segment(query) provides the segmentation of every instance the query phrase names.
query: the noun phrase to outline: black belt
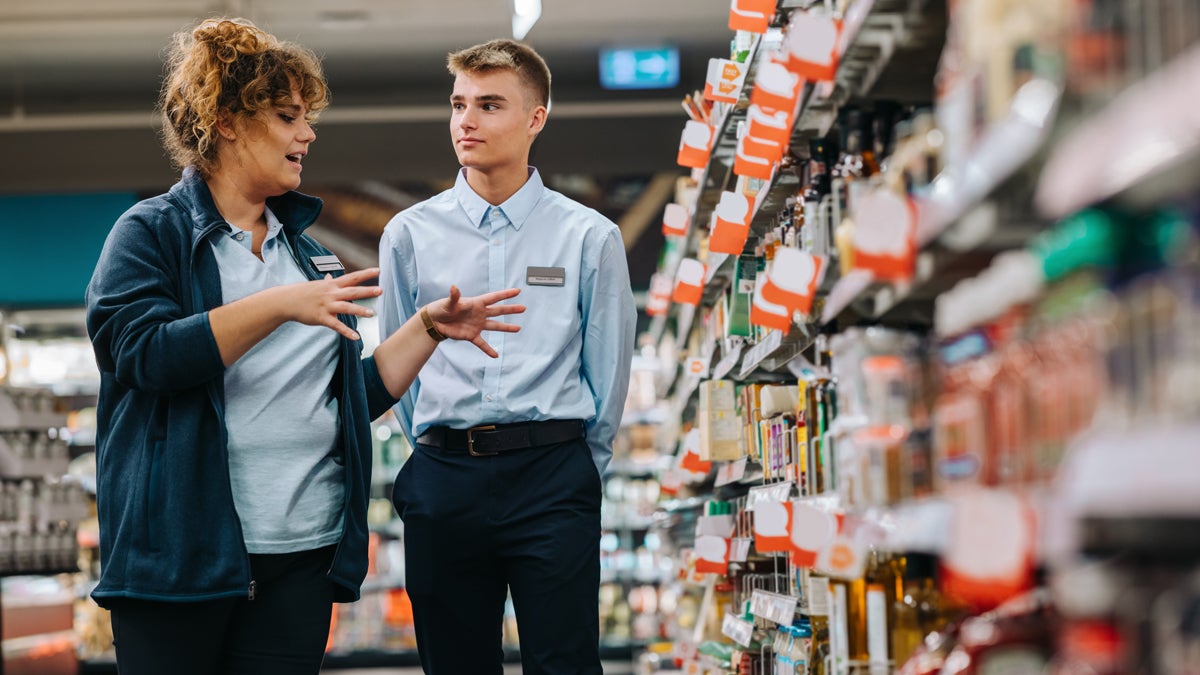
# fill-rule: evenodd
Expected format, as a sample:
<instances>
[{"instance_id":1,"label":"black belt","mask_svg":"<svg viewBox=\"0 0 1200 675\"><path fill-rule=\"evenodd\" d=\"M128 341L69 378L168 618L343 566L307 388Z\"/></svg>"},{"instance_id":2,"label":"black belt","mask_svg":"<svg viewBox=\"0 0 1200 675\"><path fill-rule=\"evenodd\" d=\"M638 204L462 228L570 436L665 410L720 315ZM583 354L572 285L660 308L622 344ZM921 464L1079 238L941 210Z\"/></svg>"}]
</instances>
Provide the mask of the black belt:
<instances>
[{"instance_id":1,"label":"black belt","mask_svg":"<svg viewBox=\"0 0 1200 675\"><path fill-rule=\"evenodd\" d=\"M431 427L416 440L417 444L431 446L454 452L466 452L474 456L491 456L503 452L568 442L585 437L585 426L582 420L574 419L477 426L464 430L441 427Z\"/></svg>"}]
</instances>

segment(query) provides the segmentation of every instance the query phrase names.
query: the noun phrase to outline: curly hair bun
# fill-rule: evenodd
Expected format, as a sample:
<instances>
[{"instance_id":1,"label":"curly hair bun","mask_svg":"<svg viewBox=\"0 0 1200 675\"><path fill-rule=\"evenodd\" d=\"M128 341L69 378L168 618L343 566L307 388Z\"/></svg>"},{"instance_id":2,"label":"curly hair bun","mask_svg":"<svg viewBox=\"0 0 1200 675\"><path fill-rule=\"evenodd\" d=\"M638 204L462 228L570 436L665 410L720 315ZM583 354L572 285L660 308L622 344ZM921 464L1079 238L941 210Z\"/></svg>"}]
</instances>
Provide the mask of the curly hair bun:
<instances>
[{"instance_id":1,"label":"curly hair bun","mask_svg":"<svg viewBox=\"0 0 1200 675\"><path fill-rule=\"evenodd\" d=\"M269 34L261 30L245 19L216 19L205 21L195 28L192 35L197 44L209 46L218 60L224 63L232 63L239 54L251 55L261 53L276 45L276 40Z\"/></svg>"}]
</instances>

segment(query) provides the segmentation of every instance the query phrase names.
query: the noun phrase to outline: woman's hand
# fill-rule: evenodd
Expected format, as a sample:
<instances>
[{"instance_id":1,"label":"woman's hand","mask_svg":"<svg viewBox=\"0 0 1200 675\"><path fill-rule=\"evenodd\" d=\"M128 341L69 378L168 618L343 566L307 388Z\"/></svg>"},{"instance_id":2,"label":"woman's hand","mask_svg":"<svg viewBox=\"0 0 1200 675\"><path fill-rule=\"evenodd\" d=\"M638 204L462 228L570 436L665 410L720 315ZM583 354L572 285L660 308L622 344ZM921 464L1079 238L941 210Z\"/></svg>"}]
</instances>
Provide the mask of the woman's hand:
<instances>
[{"instance_id":1,"label":"woman's hand","mask_svg":"<svg viewBox=\"0 0 1200 675\"><path fill-rule=\"evenodd\" d=\"M334 278L328 275L324 279L288 285L280 288L286 289L285 306L290 319L307 325L326 326L352 340L359 340L359 335L337 318L339 314L354 315L368 317L373 315L373 311L352 302L361 299L378 296L383 292L379 286L362 286L358 285L380 276L379 268L369 268Z\"/></svg>"},{"instance_id":2,"label":"woman's hand","mask_svg":"<svg viewBox=\"0 0 1200 675\"><path fill-rule=\"evenodd\" d=\"M522 313L526 310L523 305L497 305L496 303L512 298L519 294L521 290L514 288L463 298L457 286L452 286L448 297L431 303L426 306L437 330L449 338L470 341L488 356L495 358L499 355L482 337L482 331L518 332L520 328L514 325L492 320L492 317Z\"/></svg>"}]
</instances>

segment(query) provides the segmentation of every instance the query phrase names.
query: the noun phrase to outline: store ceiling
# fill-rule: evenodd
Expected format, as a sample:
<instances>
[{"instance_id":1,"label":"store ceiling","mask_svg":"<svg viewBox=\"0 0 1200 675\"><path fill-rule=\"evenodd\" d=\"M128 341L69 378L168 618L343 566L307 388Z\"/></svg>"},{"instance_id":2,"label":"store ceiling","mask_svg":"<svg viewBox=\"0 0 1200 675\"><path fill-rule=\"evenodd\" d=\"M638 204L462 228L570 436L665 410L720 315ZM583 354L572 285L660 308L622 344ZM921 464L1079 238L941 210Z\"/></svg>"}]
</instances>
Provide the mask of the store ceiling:
<instances>
[{"instance_id":1,"label":"store ceiling","mask_svg":"<svg viewBox=\"0 0 1200 675\"><path fill-rule=\"evenodd\" d=\"M446 52L488 39L511 35L511 0L3 0L0 4L0 193L125 189L152 190L169 183L174 175L157 144L152 112L162 70L162 54L171 34L205 16L245 15L281 38L298 41L323 56L335 103L322 120L311 163L306 165L306 182L411 181L440 179L452 175L455 165L445 125L449 80L443 65ZM543 0L543 16L526 38L550 61L558 106L533 160L547 171L607 175L653 172L672 168L683 116L678 104L683 91L701 87L707 59L728 52L728 0ZM598 49L605 46L675 44L681 49L682 87L670 91L606 92L598 87Z\"/></svg>"}]
</instances>

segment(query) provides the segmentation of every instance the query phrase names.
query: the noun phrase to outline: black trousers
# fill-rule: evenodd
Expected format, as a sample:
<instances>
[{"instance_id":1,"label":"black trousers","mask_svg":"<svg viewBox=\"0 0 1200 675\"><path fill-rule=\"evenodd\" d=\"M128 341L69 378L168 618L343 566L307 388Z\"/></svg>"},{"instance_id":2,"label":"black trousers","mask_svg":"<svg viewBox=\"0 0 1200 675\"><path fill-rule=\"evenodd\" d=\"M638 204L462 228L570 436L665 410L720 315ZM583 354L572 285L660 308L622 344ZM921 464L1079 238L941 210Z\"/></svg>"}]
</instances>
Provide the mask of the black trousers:
<instances>
[{"instance_id":1,"label":"black trousers","mask_svg":"<svg viewBox=\"0 0 1200 675\"><path fill-rule=\"evenodd\" d=\"M235 598L196 602L169 602L123 599L112 601L112 623L119 675L298 675L319 673L330 628L334 586L326 576L335 548L331 546L311 551L287 554L250 556L253 577L256 582L255 599Z\"/></svg>"},{"instance_id":2,"label":"black trousers","mask_svg":"<svg viewBox=\"0 0 1200 675\"><path fill-rule=\"evenodd\" d=\"M499 675L503 671L501 634L506 591L511 592L518 624L524 675L600 675L598 603L601 481L585 441L581 440L478 458L421 444L399 473L392 498L405 524L406 587L412 601L420 659L426 675Z\"/></svg>"}]
</instances>

